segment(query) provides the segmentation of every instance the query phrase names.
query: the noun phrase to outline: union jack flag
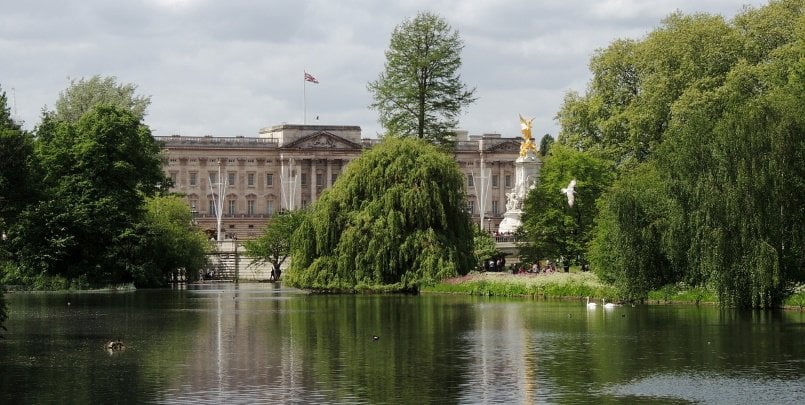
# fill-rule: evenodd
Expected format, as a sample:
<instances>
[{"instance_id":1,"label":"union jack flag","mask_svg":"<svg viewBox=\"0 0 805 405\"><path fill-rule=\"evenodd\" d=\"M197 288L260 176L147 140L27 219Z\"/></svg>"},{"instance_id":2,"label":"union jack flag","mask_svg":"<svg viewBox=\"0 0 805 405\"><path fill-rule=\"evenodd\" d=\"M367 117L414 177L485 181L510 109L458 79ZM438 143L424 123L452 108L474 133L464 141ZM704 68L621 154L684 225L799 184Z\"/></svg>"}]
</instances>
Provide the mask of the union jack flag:
<instances>
[{"instance_id":1,"label":"union jack flag","mask_svg":"<svg viewBox=\"0 0 805 405\"><path fill-rule=\"evenodd\" d=\"M319 82L315 77L310 74L306 72L304 72L304 79L305 81L314 83L318 84Z\"/></svg>"}]
</instances>

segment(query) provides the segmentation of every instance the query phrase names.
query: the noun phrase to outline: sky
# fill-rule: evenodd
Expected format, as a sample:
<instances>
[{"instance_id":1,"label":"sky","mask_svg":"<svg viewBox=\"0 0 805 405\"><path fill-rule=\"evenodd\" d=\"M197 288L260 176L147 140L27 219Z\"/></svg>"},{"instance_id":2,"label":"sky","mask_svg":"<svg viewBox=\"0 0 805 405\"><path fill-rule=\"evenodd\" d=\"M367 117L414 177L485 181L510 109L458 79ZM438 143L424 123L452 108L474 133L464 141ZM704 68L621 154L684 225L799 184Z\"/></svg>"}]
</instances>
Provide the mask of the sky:
<instances>
[{"instance_id":1,"label":"sky","mask_svg":"<svg viewBox=\"0 0 805 405\"><path fill-rule=\"evenodd\" d=\"M424 10L442 16L463 39L461 77L478 99L460 117L459 128L474 135L493 133L519 137L519 114L533 119L534 133L557 135L560 129L554 118L569 90L584 94L590 78L588 63L593 54L618 39L640 39L660 25L663 18L674 12L720 14L729 20L745 6L762 7L768 1L748 0L259 0L86 0L76 1L32 0L18 1L2 0L0 19L0 90L6 91L12 115L29 130L38 124L43 109L52 110L60 93L74 80L100 75L116 77L118 82L137 85L137 94L152 97L145 121L155 135L214 136L257 136L261 128L284 124L360 125L364 138L373 138L382 133L367 85L382 73L392 29ZM319 81L318 85L302 80L306 71Z\"/></svg>"}]
</instances>

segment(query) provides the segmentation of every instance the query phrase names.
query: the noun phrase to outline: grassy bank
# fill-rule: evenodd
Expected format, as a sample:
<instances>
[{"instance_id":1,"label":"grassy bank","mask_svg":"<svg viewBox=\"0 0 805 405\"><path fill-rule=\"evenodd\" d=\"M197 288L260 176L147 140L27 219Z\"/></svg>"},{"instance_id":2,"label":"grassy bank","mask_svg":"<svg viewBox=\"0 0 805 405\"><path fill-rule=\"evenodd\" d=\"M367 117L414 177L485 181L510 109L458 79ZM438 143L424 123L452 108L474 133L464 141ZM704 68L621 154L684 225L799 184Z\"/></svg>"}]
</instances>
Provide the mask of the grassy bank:
<instances>
[{"instance_id":1,"label":"grassy bank","mask_svg":"<svg viewBox=\"0 0 805 405\"><path fill-rule=\"evenodd\" d=\"M501 296L508 297L519 296L578 299L588 296L597 300L605 298L609 301L616 302L621 300L615 288L601 283L594 274L578 272L542 274L478 273L474 272L465 276L448 279L436 285L422 288L422 293L455 293L488 296ZM678 285L671 285L661 289L649 292L647 302L658 304L679 303L702 304L718 304L717 293L700 287L684 288ZM805 310L805 285L800 285L783 302L783 308Z\"/></svg>"},{"instance_id":2,"label":"grassy bank","mask_svg":"<svg viewBox=\"0 0 805 405\"><path fill-rule=\"evenodd\" d=\"M600 282L596 276L590 273L566 273L558 272L550 274L538 274L482 273L471 273L467 276L452 278L433 286L423 288L421 292L430 293L459 293L489 296L524 296L554 298L578 298L588 296L592 298L606 298L610 300L617 300L615 289Z\"/></svg>"}]
</instances>

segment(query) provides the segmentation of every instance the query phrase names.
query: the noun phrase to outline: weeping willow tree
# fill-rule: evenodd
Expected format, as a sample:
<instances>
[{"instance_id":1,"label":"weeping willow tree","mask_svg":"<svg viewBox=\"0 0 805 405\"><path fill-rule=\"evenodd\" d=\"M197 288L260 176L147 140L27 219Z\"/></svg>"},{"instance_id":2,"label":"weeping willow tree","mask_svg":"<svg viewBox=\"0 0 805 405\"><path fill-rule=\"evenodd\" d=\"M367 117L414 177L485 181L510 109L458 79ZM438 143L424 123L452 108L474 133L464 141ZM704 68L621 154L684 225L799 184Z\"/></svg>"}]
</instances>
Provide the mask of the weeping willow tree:
<instances>
[{"instance_id":1,"label":"weeping willow tree","mask_svg":"<svg viewBox=\"0 0 805 405\"><path fill-rule=\"evenodd\" d=\"M291 267L284 281L298 287L325 290L350 291L361 290L418 291L419 287L453 276L466 274L474 265L472 224L465 208L463 177L453 157L419 139L386 137L382 142L351 163L333 187L327 190L314 205L294 235Z\"/></svg>"}]
</instances>

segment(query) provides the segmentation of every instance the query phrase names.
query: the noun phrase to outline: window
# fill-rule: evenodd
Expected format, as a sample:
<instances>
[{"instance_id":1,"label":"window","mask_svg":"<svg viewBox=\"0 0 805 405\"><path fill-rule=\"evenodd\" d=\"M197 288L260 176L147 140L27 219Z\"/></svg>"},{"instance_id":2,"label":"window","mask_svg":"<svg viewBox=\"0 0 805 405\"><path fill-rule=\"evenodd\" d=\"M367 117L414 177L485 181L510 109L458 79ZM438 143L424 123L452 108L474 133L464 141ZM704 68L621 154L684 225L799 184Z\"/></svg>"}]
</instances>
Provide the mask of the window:
<instances>
[{"instance_id":1,"label":"window","mask_svg":"<svg viewBox=\"0 0 805 405\"><path fill-rule=\"evenodd\" d=\"M319 187L323 187L323 174L317 173L316 176L316 186Z\"/></svg>"},{"instance_id":2,"label":"window","mask_svg":"<svg viewBox=\"0 0 805 405\"><path fill-rule=\"evenodd\" d=\"M308 183L308 175L307 173L303 173L301 174L300 185L302 186L306 186Z\"/></svg>"},{"instance_id":3,"label":"window","mask_svg":"<svg viewBox=\"0 0 805 405\"><path fill-rule=\"evenodd\" d=\"M190 186L197 186L197 173L195 172L191 172L189 173L190 177L189 182L190 182Z\"/></svg>"},{"instance_id":4,"label":"window","mask_svg":"<svg viewBox=\"0 0 805 405\"><path fill-rule=\"evenodd\" d=\"M208 211L210 215L217 216L214 197L209 200L209 204Z\"/></svg>"},{"instance_id":5,"label":"window","mask_svg":"<svg viewBox=\"0 0 805 405\"><path fill-rule=\"evenodd\" d=\"M210 172L209 175L209 181L211 185L213 185L217 184L217 173L215 172Z\"/></svg>"},{"instance_id":6,"label":"window","mask_svg":"<svg viewBox=\"0 0 805 405\"><path fill-rule=\"evenodd\" d=\"M247 200L247 214L250 215L254 215L255 213L255 200L251 199Z\"/></svg>"},{"instance_id":7,"label":"window","mask_svg":"<svg viewBox=\"0 0 805 405\"><path fill-rule=\"evenodd\" d=\"M228 175L228 185L231 186L235 186L236 184L236 173L234 172L229 172Z\"/></svg>"},{"instance_id":8,"label":"window","mask_svg":"<svg viewBox=\"0 0 805 405\"><path fill-rule=\"evenodd\" d=\"M248 173L247 176L247 186L252 187L254 187L255 179L255 174L253 173Z\"/></svg>"},{"instance_id":9,"label":"window","mask_svg":"<svg viewBox=\"0 0 805 405\"><path fill-rule=\"evenodd\" d=\"M493 215L498 215L498 202L497 200L493 200L492 203L492 211Z\"/></svg>"},{"instance_id":10,"label":"window","mask_svg":"<svg viewBox=\"0 0 805 405\"><path fill-rule=\"evenodd\" d=\"M511 188L511 175L505 175L505 187L507 188Z\"/></svg>"},{"instance_id":11,"label":"window","mask_svg":"<svg viewBox=\"0 0 805 405\"><path fill-rule=\"evenodd\" d=\"M470 200L467 204L467 210L471 215L474 214L474 201Z\"/></svg>"},{"instance_id":12,"label":"window","mask_svg":"<svg viewBox=\"0 0 805 405\"><path fill-rule=\"evenodd\" d=\"M331 185L335 183L337 179L338 175L337 173L332 173L331 176Z\"/></svg>"},{"instance_id":13,"label":"window","mask_svg":"<svg viewBox=\"0 0 805 405\"><path fill-rule=\"evenodd\" d=\"M232 199L230 200L228 200L228 214L231 215L235 215L236 213L236 200Z\"/></svg>"},{"instance_id":14,"label":"window","mask_svg":"<svg viewBox=\"0 0 805 405\"><path fill-rule=\"evenodd\" d=\"M499 187L499 175L493 175L492 178L492 187Z\"/></svg>"},{"instance_id":15,"label":"window","mask_svg":"<svg viewBox=\"0 0 805 405\"><path fill-rule=\"evenodd\" d=\"M274 214L274 204L273 200L267 200L266 203L266 212L269 216Z\"/></svg>"},{"instance_id":16,"label":"window","mask_svg":"<svg viewBox=\"0 0 805 405\"><path fill-rule=\"evenodd\" d=\"M273 187L273 174L269 173L267 173L266 176L266 187Z\"/></svg>"},{"instance_id":17,"label":"window","mask_svg":"<svg viewBox=\"0 0 805 405\"><path fill-rule=\"evenodd\" d=\"M198 214L198 207L199 207L197 199L192 199L190 200L191 214L194 216Z\"/></svg>"},{"instance_id":18,"label":"window","mask_svg":"<svg viewBox=\"0 0 805 405\"><path fill-rule=\"evenodd\" d=\"M472 174L468 174L470 175L467 175L467 186L470 187L474 187L474 178Z\"/></svg>"}]
</instances>

